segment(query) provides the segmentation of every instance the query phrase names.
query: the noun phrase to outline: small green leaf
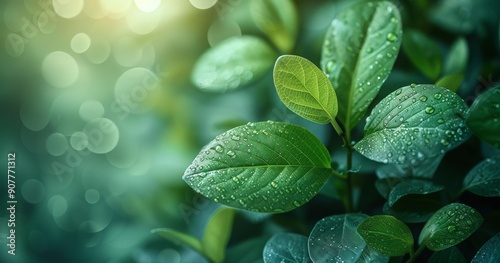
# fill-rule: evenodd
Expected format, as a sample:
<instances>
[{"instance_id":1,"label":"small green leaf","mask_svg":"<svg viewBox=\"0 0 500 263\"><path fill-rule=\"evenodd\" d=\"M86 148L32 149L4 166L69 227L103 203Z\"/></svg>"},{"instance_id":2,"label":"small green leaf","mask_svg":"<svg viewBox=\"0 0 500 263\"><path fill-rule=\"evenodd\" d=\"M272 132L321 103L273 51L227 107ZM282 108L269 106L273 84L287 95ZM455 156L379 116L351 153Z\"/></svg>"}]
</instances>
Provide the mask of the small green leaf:
<instances>
[{"instance_id":1,"label":"small green leaf","mask_svg":"<svg viewBox=\"0 0 500 263\"><path fill-rule=\"evenodd\" d=\"M457 203L452 203L440 209L427 221L422 230L419 237L419 243L420 245L425 243L430 250L439 251L453 246L463 241L476 231L478 227L482 224L483 220L482 216L473 208L463 204Z\"/></svg>"},{"instance_id":2,"label":"small green leaf","mask_svg":"<svg viewBox=\"0 0 500 263\"><path fill-rule=\"evenodd\" d=\"M182 233L172 229L166 228L159 228L151 230L152 233L158 234L163 237L175 243L177 243L188 246L202 255L204 255L203 246L201 242L196 238L187 234Z\"/></svg>"},{"instance_id":3,"label":"small green leaf","mask_svg":"<svg viewBox=\"0 0 500 263\"><path fill-rule=\"evenodd\" d=\"M244 241L229 248L226 253L226 258L225 262L229 263L233 262L244 263L263 263L262 252L269 238L268 236L259 236L259 237Z\"/></svg>"},{"instance_id":4,"label":"small green leaf","mask_svg":"<svg viewBox=\"0 0 500 263\"><path fill-rule=\"evenodd\" d=\"M264 41L254 36L232 37L206 51L199 59L196 64L192 73L192 79L195 85L202 90L214 92L222 92L238 88L248 84L264 75L272 66L277 55L275 51Z\"/></svg>"},{"instance_id":5,"label":"small green leaf","mask_svg":"<svg viewBox=\"0 0 500 263\"><path fill-rule=\"evenodd\" d=\"M409 29L404 32L402 47L403 45L403 50L407 56L417 69L418 69L425 75L432 80L436 80L441 72L442 63L442 59L440 50L438 45L431 39L419 31Z\"/></svg>"},{"instance_id":6,"label":"small green leaf","mask_svg":"<svg viewBox=\"0 0 500 263\"><path fill-rule=\"evenodd\" d=\"M401 199L391 207L389 206L387 201L384 205L383 208L384 215L385 214L391 215L402 221L406 223L422 223L427 221L436 211L442 207L441 203L440 203L438 198L432 196L426 195L424 196L416 195L414 196L408 196L408 198L403 198Z\"/></svg>"},{"instance_id":7,"label":"small green leaf","mask_svg":"<svg viewBox=\"0 0 500 263\"><path fill-rule=\"evenodd\" d=\"M344 10L334 18L326 34L321 55L321 68L327 75L337 92L339 107L338 117L344 125L346 130L351 130L358 124L389 74L397 57L402 37L401 18L397 7L388 1L379 1L375 2L365 2L353 5Z\"/></svg>"},{"instance_id":8,"label":"small green leaf","mask_svg":"<svg viewBox=\"0 0 500 263\"><path fill-rule=\"evenodd\" d=\"M301 235L290 233L282 233L274 235L267 243L263 251L264 263L307 263L312 262L309 257L307 244L308 240L307 237Z\"/></svg>"},{"instance_id":9,"label":"small green leaf","mask_svg":"<svg viewBox=\"0 0 500 263\"><path fill-rule=\"evenodd\" d=\"M318 193L332 172L329 153L325 147L314 135L304 128L290 124L267 121L269 122L252 123L234 128L218 136L204 147L189 167L185 171L183 178L194 190L212 200L236 208L258 212L284 212L292 210L307 202Z\"/></svg>"},{"instance_id":10,"label":"small green leaf","mask_svg":"<svg viewBox=\"0 0 500 263\"><path fill-rule=\"evenodd\" d=\"M462 36L452 45L444 63L443 73L448 75L451 74L464 73L466 69L469 54L468 53L468 48L466 40Z\"/></svg>"},{"instance_id":11,"label":"small green leaf","mask_svg":"<svg viewBox=\"0 0 500 263\"><path fill-rule=\"evenodd\" d=\"M481 139L497 148L500 148L500 86L496 86L483 93L475 100L468 113L466 119L466 123L473 133Z\"/></svg>"},{"instance_id":12,"label":"small green leaf","mask_svg":"<svg viewBox=\"0 0 500 263\"><path fill-rule=\"evenodd\" d=\"M500 233L497 233L497 234L487 241L480 249L474 257L471 262L472 263L493 263L497 262L500 257Z\"/></svg>"},{"instance_id":13,"label":"small green leaf","mask_svg":"<svg viewBox=\"0 0 500 263\"><path fill-rule=\"evenodd\" d=\"M411 164L417 164L426 159L435 158L456 147L465 141L470 135L469 131L465 125L464 120L467 107L464 101L456 94L446 89L432 85L413 85L401 88L393 92L383 99L375 106L367 120L363 139L354 145L355 149L367 158L384 163Z\"/></svg>"},{"instance_id":14,"label":"small green leaf","mask_svg":"<svg viewBox=\"0 0 500 263\"><path fill-rule=\"evenodd\" d=\"M280 50L286 53L291 51L295 43L298 29L298 15L293 2L289 0L254 0L251 4L251 14L254 21L258 28L264 32Z\"/></svg>"},{"instance_id":15,"label":"small green leaf","mask_svg":"<svg viewBox=\"0 0 500 263\"><path fill-rule=\"evenodd\" d=\"M398 184L394 186L389 195L388 200L388 205L391 207L401 198L408 195L424 195L437 192L443 190L444 188L443 186L437 185L430 181L426 181L417 179L409 179Z\"/></svg>"},{"instance_id":16,"label":"small green leaf","mask_svg":"<svg viewBox=\"0 0 500 263\"><path fill-rule=\"evenodd\" d=\"M495 156L484 160L473 168L467 175L464 179L463 186L464 184L464 189L474 193L481 196L491 197L494 196L500 196L500 156Z\"/></svg>"},{"instance_id":17,"label":"small green leaf","mask_svg":"<svg viewBox=\"0 0 500 263\"><path fill-rule=\"evenodd\" d=\"M464 79L464 77L463 73L453 73L444 76L437 81L436 81L435 85L437 86L446 88L456 93L461 85Z\"/></svg>"},{"instance_id":18,"label":"small green leaf","mask_svg":"<svg viewBox=\"0 0 500 263\"><path fill-rule=\"evenodd\" d=\"M325 74L311 62L304 58L297 56L289 55L285 55L278 58L274 68L274 81L278 95L285 105L292 111L304 118L322 124L330 122L335 119L338 111L337 97L331 84Z\"/></svg>"},{"instance_id":19,"label":"small green leaf","mask_svg":"<svg viewBox=\"0 0 500 263\"><path fill-rule=\"evenodd\" d=\"M378 215L367 218L359 224L357 231L369 246L378 252L388 256L401 256L409 253L412 248L414 243L412 234L407 225L394 217L389 215Z\"/></svg>"},{"instance_id":20,"label":"small green leaf","mask_svg":"<svg viewBox=\"0 0 500 263\"><path fill-rule=\"evenodd\" d=\"M215 262L222 262L224 259L226 246L230 236L232 228L234 216L234 210L229 208L222 207L215 211L207 225L205 231L202 241L202 243L204 254Z\"/></svg>"},{"instance_id":21,"label":"small green leaf","mask_svg":"<svg viewBox=\"0 0 500 263\"><path fill-rule=\"evenodd\" d=\"M434 253L429 260L428 263L465 263L467 262L463 255L462 254L459 249L454 246L453 247L443 250Z\"/></svg>"},{"instance_id":22,"label":"small green leaf","mask_svg":"<svg viewBox=\"0 0 500 263\"><path fill-rule=\"evenodd\" d=\"M310 234L308 242L309 254L314 263L323 263L335 261L336 262L378 262L388 262L389 258L375 251L367 246L365 242L359 234L357 230L358 225L369 216L362 214L346 214L342 215L337 215L324 218L317 222Z\"/></svg>"}]
</instances>

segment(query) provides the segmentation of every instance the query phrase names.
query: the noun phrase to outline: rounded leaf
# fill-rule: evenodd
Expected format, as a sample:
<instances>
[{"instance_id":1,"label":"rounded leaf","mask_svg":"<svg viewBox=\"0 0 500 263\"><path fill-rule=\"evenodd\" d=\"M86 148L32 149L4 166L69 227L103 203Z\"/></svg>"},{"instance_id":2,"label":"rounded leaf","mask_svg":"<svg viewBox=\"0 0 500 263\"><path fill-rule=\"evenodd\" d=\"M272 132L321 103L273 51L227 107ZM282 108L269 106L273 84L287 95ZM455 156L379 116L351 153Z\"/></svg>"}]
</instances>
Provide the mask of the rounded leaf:
<instances>
[{"instance_id":1,"label":"rounded leaf","mask_svg":"<svg viewBox=\"0 0 500 263\"><path fill-rule=\"evenodd\" d=\"M500 86L496 86L483 93L475 100L468 113L466 119L466 123L473 133L481 139L497 148L500 148Z\"/></svg>"},{"instance_id":2,"label":"rounded leaf","mask_svg":"<svg viewBox=\"0 0 500 263\"><path fill-rule=\"evenodd\" d=\"M429 260L428 263L465 263L467 262L463 255L462 254L459 249L454 246L453 247L443 250L434 253Z\"/></svg>"},{"instance_id":3,"label":"rounded leaf","mask_svg":"<svg viewBox=\"0 0 500 263\"><path fill-rule=\"evenodd\" d=\"M402 182L394 186L391 191L388 197L388 205L391 207L401 198L408 195L424 195L437 192L443 190L444 188L443 186L437 185L430 181L426 181L417 179L410 179Z\"/></svg>"},{"instance_id":4,"label":"rounded leaf","mask_svg":"<svg viewBox=\"0 0 500 263\"><path fill-rule=\"evenodd\" d=\"M192 73L192 79L195 85L202 90L214 92L222 92L244 86L261 77L271 68L277 55L275 51L264 41L254 36L243 36L230 38L213 47L208 50L200 57L195 66Z\"/></svg>"},{"instance_id":5,"label":"rounded leaf","mask_svg":"<svg viewBox=\"0 0 500 263\"><path fill-rule=\"evenodd\" d=\"M269 122L250 123L232 129L218 136L204 147L183 175L183 179L197 192L216 202L236 208L258 212L284 212L292 210L307 202L318 193L331 174L330 156L326 148L314 135L304 128L290 124L267 121Z\"/></svg>"},{"instance_id":6,"label":"rounded leaf","mask_svg":"<svg viewBox=\"0 0 500 263\"><path fill-rule=\"evenodd\" d=\"M496 156L494 157L485 159L471 170L464 179L463 185L465 189L474 193L481 196L491 197L494 196L500 196L500 156Z\"/></svg>"},{"instance_id":7,"label":"rounded leaf","mask_svg":"<svg viewBox=\"0 0 500 263\"><path fill-rule=\"evenodd\" d=\"M429 78L433 80L436 80L441 72L442 62L441 54L439 46L431 39L422 33L418 31L414 30L406 30L404 34L403 44L403 50L412 63L424 74Z\"/></svg>"},{"instance_id":8,"label":"rounded leaf","mask_svg":"<svg viewBox=\"0 0 500 263\"><path fill-rule=\"evenodd\" d=\"M336 93L326 75L310 61L302 57L291 55L284 55L277 59L274 69L274 81L278 95L285 105L292 111L304 118L317 123L329 123L337 116L338 108Z\"/></svg>"},{"instance_id":9,"label":"rounded leaf","mask_svg":"<svg viewBox=\"0 0 500 263\"><path fill-rule=\"evenodd\" d=\"M465 102L456 94L447 89L430 85L412 85L401 88L393 92L383 99L375 106L367 120L364 137L353 147L367 158L383 163L416 164L426 159L435 158L463 143L471 134L465 125L464 118L467 108Z\"/></svg>"},{"instance_id":10,"label":"rounded leaf","mask_svg":"<svg viewBox=\"0 0 500 263\"><path fill-rule=\"evenodd\" d=\"M487 241L480 249L474 257L471 262L472 263L493 263L497 262L500 257L500 233L497 233L497 234Z\"/></svg>"},{"instance_id":11,"label":"rounded leaf","mask_svg":"<svg viewBox=\"0 0 500 263\"><path fill-rule=\"evenodd\" d=\"M309 257L307 243L307 237L301 235L290 233L281 233L273 236L266 244L263 251L263 255L264 263L313 263Z\"/></svg>"},{"instance_id":12,"label":"rounded leaf","mask_svg":"<svg viewBox=\"0 0 500 263\"><path fill-rule=\"evenodd\" d=\"M368 245L376 251L387 256L401 256L407 254L413 247L414 242L412 234L407 225L394 217L389 215L376 215L368 218L361 222L357 229L358 232Z\"/></svg>"},{"instance_id":13,"label":"rounded leaf","mask_svg":"<svg viewBox=\"0 0 500 263\"><path fill-rule=\"evenodd\" d=\"M452 203L440 209L427 221L422 230L419 237L419 244L425 243L430 250L439 251L453 246L463 241L476 231L478 227L482 224L483 220L482 216L473 208L463 204L457 203Z\"/></svg>"}]
</instances>

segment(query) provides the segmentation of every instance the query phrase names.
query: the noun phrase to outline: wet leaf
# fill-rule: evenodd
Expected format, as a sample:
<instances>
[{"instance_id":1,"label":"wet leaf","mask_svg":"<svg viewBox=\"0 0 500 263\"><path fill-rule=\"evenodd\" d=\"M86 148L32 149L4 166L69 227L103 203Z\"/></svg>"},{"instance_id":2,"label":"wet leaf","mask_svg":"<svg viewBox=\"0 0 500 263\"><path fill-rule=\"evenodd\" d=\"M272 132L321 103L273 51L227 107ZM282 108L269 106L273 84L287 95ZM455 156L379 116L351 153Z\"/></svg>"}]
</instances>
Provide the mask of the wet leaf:
<instances>
[{"instance_id":1,"label":"wet leaf","mask_svg":"<svg viewBox=\"0 0 500 263\"><path fill-rule=\"evenodd\" d=\"M362 214L346 214L342 215L337 215L324 218L317 222L310 234L308 242L309 251L311 259L316 263L332 262L332 260L339 262L343 261L348 262L388 262L389 258L375 251L367 246L365 242L359 234L357 230L358 225L369 216Z\"/></svg>"},{"instance_id":2,"label":"wet leaf","mask_svg":"<svg viewBox=\"0 0 500 263\"><path fill-rule=\"evenodd\" d=\"M453 246L463 241L476 231L478 227L482 224L483 220L482 216L473 208L463 204L457 203L452 203L440 209L427 221L422 230L419 237L419 245L425 243L430 250L439 251Z\"/></svg>"},{"instance_id":3,"label":"wet leaf","mask_svg":"<svg viewBox=\"0 0 500 263\"><path fill-rule=\"evenodd\" d=\"M353 5L344 10L336 16L326 34L321 57L321 68L327 75L337 92L339 104L339 112L338 117L348 131L353 129L363 117L370 104L377 94L381 86L389 74L397 57L402 37L401 18L397 7L387 1L378 1L376 2L365 2Z\"/></svg>"},{"instance_id":4,"label":"wet leaf","mask_svg":"<svg viewBox=\"0 0 500 263\"><path fill-rule=\"evenodd\" d=\"M183 179L197 192L216 202L236 208L258 212L284 212L292 210L307 202L318 193L332 172L329 153L322 143L309 131L296 125L267 121L269 122L252 123L234 128L218 136L204 147L183 175Z\"/></svg>"},{"instance_id":5,"label":"wet leaf","mask_svg":"<svg viewBox=\"0 0 500 263\"><path fill-rule=\"evenodd\" d=\"M464 189L474 193L481 196L491 197L494 196L500 196L500 156L496 156L494 157L488 158L483 161L475 166L467 175L464 179L463 185Z\"/></svg>"},{"instance_id":6,"label":"wet leaf","mask_svg":"<svg viewBox=\"0 0 500 263\"><path fill-rule=\"evenodd\" d=\"M272 66L277 55L275 51L264 41L254 36L232 37L206 51L197 61L192 73L192 79L195 85L202 90L213 92L222 92L238 88L248 84L262 77Z\"/></svg>"},{"instance_id":7,"label":"wet leaf","mask_svg":"<svg viewBox=\"0 0 500 263\"><path fill-rule=\"evenodd\" d=\"M487 91L483 93L475 100L468 113L466 119L466 124L475 135L481 139L497 148L500 148L500 86L496 86L487 90Z\"/></svg>"},{"instance_id":8,"label":"wet leaf","mask_svg":"<svg viewBox=\"0 0 500 263\"><path fill-rule=\"evenodd\" d=\"M389 215L378 215L367 218L359 224L357 231L369 246L379 253L389 256L401 256L409 253L412 248L414 243L412 234L408 226L394 217Z\"/></svg>"},{"instance_id":9,"label":"wet leaf","mask_svg":"<svg viewBox=\"0 0 500 263\"><path fill-rule=\"evenodd\" d=\"M464 118L467 108L465 102L456 94L446 89L432 85L412 85L395 90L376 105L367 119L364 136L354 147L359 152L367 158L384 163L411 164L418 164L424 160L440 156L464 142L470 135L469 131L465 125Z\"/></svg>"},{"instance_id":10,"label":"wet leaf","mask_svg":"<svg viewBox=\"0 0 500 263\"><path fill-rule=\"evenodd\" d=\"M301 235L290 233L281 233L275 235L267 242L263 252L264 263L313 263L309 257L307 244L308 240L307 237Z\"/></svg>"},{"instance_id":11,"label":"wet leaf","mask_svg":"<svg viewBox=\"0 0 500 263\"><path fill-rule=\"evenodd\" d=\"M403 50L407 56L417 69L418 69L425 75L432 80L436 80L441 72L442 62L441 53L438 45L431 39L419 31L409 29L404 32L403 38Z\"/></svg>"},{"instance_id":12,"label":"wet leaf","mask_svg":"<svg viewBox=\"0 0 500 263\"><path fill-rule=\"evenodd\" d=\"M397 179L414 177L423 178L432 178L434 175L444 155L439 156L434 158L429 159L425 159L419 162L407 164L387 164L383 165L376 169L377 178L381 178Z\"/></svg>"},{"instance_id":13,"label":"wet leaf","mask_svg":"<svg viewBox=\"0 0 500 263\"><path fill-rule=\"evenodd\" d=\"M453 247L443 250L434 253L429 260L428 263L465 263L467 262L463 255L462 254L459 249L454 246Z\"/></svg>"},{"instance_id":14,"label":"wet leaf","mask_svg":"<svg viewBox=\"0 0 500 263\"><path fill-rule=\"evenodd\" d=\"M337 97L334 89L325 74L311 62L304 58L297 56L289 55L285 55L278 58L274 68L274 81L278 95L283 102L289 109L305 119L319 123L328 123L335 119L338 111Z\"/></svg>"},{"instance_id":15,"label":"wet leaf","mask_svg":"<svg viewBox=\"0 0 500 263\"><path fill-rule=\"evenodd\" d=\"M229 240L231 233L235 211L233 209L227 208L222 207L215 211L215 212L210 219L205 229L204 235L202 241L203 250L205 255L216 262L223 262L225 255L225 251L227 243Z\"/></svg>"},{"instance_id":16,"label":"wet leaf","mask_svg":"<svg viewBox=\"0 0 500 263\"><path fill-rule=\"evenodd\" d=\"M402 182L394 186L389 195L388 200L388 205L391 207L401 198L408 195L413 195L417 194L420 195L424 195L437 192L443 190L444 188L443 186L437 185L430 181L426 181L417 179L410 179Z\"/></svg>"},{"instance_id":17,"label":"wet leaf","mask_svg":"<svg viewBox=\"0 0 500 263\"><path fill-rule=\"evenodd\" d=\"M471 262L472 263L493 263L497 262L500 257L500 233L497 233L497 234L487 241L480 249L474 257Z\"/></svg>"}]
</instances>

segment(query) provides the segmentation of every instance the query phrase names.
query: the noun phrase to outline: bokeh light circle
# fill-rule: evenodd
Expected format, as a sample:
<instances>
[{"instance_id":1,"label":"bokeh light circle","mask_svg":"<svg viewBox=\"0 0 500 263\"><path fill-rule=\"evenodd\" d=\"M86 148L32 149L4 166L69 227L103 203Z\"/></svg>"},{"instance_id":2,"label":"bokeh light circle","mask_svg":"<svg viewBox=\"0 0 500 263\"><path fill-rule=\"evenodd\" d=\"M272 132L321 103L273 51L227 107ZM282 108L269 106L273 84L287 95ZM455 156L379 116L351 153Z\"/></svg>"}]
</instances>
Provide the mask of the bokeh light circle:
<instances>
[{"instance_id":1,"label":"bokeh light circle","mask_svg":"<svg viewBox=\"0 0 500 263\"><path fill-rule=\"evenodd\" d=\"M101 102L100 102L96 100L89 100L82 103L79 109L79 114L82 119L86 121L90 121L96 118L100 118L100 117L104 116L105 111L104 107Z\"/></svg>"},{"instance_id":2,"label":"bokeh light circle","mask_svg":"<svg viewBox=\"0 0 500 263\"><path fill-rule=\"evenodd\" d=\"M100 154L103 154L109 152L115 148L119 140L119 131L115 123L109 119L105 118L97 118L89 122L88 122L84 129L84 133L85 133L88 139L88 143L87 147L89 151Z\"/></svg>"},{"instance_id":3,"label":"bokeh light circle","mask_svg":"<svg viewBox=\"0 0 500 263\"><path fill-rule=\"evenodd\" d=\"M118 79L115 85L115 96L116 102L123 112L140 113L147 112L153 104L154 100L159 98L160 86L159 80L153 72L145 68L133 68L123 73Z\"/></svg>"},{"instance_id":4,"label":"bokeh light circle","mask_svg":"<svg viewBox=\"0 0 500 263\"><path fill-rule=\"evenodd\" d=\"M85 192L85 200L90 204L96 204L100 199L100 192L95 189L90 189Z\"/></svg>"},{"instance_id":5,"label":"bokeh light circle","mask_svg":"<svg viewBox=\"0 0 500 263\"><path fill-rule=\"evenodd\" d=\"M96 38L98 39L93 39L89 48L85 53L86 56L89 61L95 64L100 64L107 60L108 59L111 52L111 48L108 42L104 40L100 39Z\"/></svg>"},{"instance_id":6,"label":"bokeh light circle","mask_svg":"<svg viewBox=\"0 0 500 263\"><path fill-rule=\"evenodd\" d=\"M136 39L129 37L124 37L117 40L113 45L113 50L112 48L113 55L117 63L125 67L131 67L137 64L141 60L142 56L142 47L138 44Z\"/></svg>"},{"instance_id":7,"label":"bokeh light circle","mask_svg":"<svg viewBox=\"0 0 500 263\"><path fill-rule=\"evenodd\" d=\"M50 135L49 136L46 141L46 148L48 153L54 156L60 156L66 152L68 148L68 143L66 138L63 134L59 133L54 133Z\"/></svg>"},{"instance_id":8,"label":"bokeh light circle","mask_svg":"<svg viewBox=\"0 0 500 263\"><path fill-rule=\"evenodd\" d=\"M189 0L191 4L195 7L199 9L206 9L210 8L216 4L217 2L217 0Z\"/></svg>"},{"instance_id":9,"label":"bokeh light circle","mask_svg":"<svg viewBox=\"0 0 500 263\"><path fill-rule=\"evenodd\" d=\"M226 19L223 21L219 20L215 20L211 25L208 30L207 36L210 46L214 46L228 38L243 35L240 27L236 21L230 19Z\"/></svg>"},{"instance_id":10,"label":"bokeh light circle","mask_svg":"<svg viewBox=\"0 0 500 263\"><path fill-rule=\"evenodd\" d=\"M53 195L48 201L48 207L50 214L54 217L60 217L64 215L66 213L67 209L67 202L65 198L63 196L59 195Z\"/></svg>"},{"instance_id":11,"label":"bokeh light circle","mask_svg":"<svg viewBox=\"0 0 500 263\"><path fill-rule=\"evenodd\" d=\"M42 73L46 81L50 84L54 86L59 88L63 88L68 87L76 82L79 74L79 68L77 63L74 58L70 55L64 52L60 51L55 51L46 56L42 63Z\"/></svg>"},{"instance_id":12,"label":"bokeh light circle","mask_svg":"<svg viewBox=\"0 0 500 263\"><path fill-rule=\"evenodd\" d=\"M34 179L27 179L23 184L21 190L23 197L27 202L34 204L36 204L42 201L45 196L45 188L43 184L38 180Z\"/></svg>"},{"instance_id":13,"label":"bokeh light circle","mask_svg":"<svg viewBox=\"0 0 500 263\"><path fill-rule=\"evenodd\" d=\"M168 248L161 251L158 256L158 261L156 262L163 263L180 263L181 261L181 256L179 252L173 249Z\"/></svg>"},{"instance_id":14,"label":"bokeh light circle","mask_svg":"<svg viewBox=\"0 0 500 263\"><path fill-rule=\"evenodd\" d=\"M53 3L54 11L60 16L64 18L72 18L76 16L81 12L83 8L84 2L83 0L53 0L52 3Z\"/></svg>"},{"instance_id":15,"label":"bokeh light circle","mask_svg":"<svg viewBox=\"0 0 500 263\"><path fill-rule=\"evenodd\" d=\"M19 111L21 121L25 127L32 131L39 131L45 128L48 124L50 120L51 114L51 101L49 105L48 100L44 100L36 102L32 99L27 99L22 105Z\"/></svg>"},{"instance_id":16,"label":"bokeh light circle","mask_svg":"<svg viewBox=\"0 0 500 263\"><path fill-rule=\"evenodd\" d=\"M153 11L157 10L161 3L161 0L134 0L135 4L139 10L146 13L155 12Z\"/></svg>"},{"instance_id":17,"label":"bokeh light circle","mask_svg":"<svg viewBox=\"0 0 500 263\"><path fill-rule=\"evenodd\" d=\"M77 33L72 39L70 45L71 45L71 49L76 53L82 53L88 50L91 44L91 40L89 36L87 34L83 33Z\"/></svg>"},{"instance_id":18,"label":"bokeh light circle","mask_svg":"<svg viewBox=\"0 0 500 263\"><path fill-rule=\"evenodd\" d=\"M161 12L151 13L146 13L137 11L135 12L130 12L127 16L127 24L131 31L139 35L145 35L150 33L154 31L158 25L160 20Z\"/></svg>"},{"instance_id":19,"label":"bokeh light circle","mask_svg":"<svg viewBox=\"0 0 500 263\"><path fill-rule=\"evenodd\" d=\"M88 145L88 138L86 134L86 133L79 131L74 133L73 133L71 137L70 138L70 144L72 148L78 151L84 150Z\"/></svg>"}]
</instances>

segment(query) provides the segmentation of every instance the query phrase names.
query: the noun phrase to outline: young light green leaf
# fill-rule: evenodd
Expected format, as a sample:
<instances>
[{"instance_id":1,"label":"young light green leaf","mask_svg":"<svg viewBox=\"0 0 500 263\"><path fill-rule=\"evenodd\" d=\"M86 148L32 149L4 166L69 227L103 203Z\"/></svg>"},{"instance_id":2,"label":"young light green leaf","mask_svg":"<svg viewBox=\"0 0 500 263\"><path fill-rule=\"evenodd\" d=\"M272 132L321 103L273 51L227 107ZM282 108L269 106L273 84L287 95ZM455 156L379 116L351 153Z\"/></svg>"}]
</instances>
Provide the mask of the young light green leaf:
<instances>
[{"instance_id":1,"label":"young light green leaf","mask_svg":"<svg viewBox=\"0 0 500 263\"><path fill-rule=\"evenodd\" d=\"M337 92L339 104L339 112L338 117L343 124L346 130L352 130L361 120L370 104L377 94L381 86L389 74L396 59L402 39L402 31L401 20L398 8L388 1L378 1L376 2L365 2L353 5L337 15L332 22L326 34L321 55L321 68L327 75Z\"/></svg>"},{"instance_id":2,"label":"young light green leaf","mask_svg":"<svg viewBox=\"0 0 500 263\"><path fill-rule=\"evenodd\" d=\"M468 48L466 40L462 36L452 45L444 63L443 73L448 75L453 74L462 74L465 72L467 64L469 54L468 53Z\"/></svg>"},{"instance_id":3,"label":"young light green leaf","mask_svg":"<svg viewBox=\"0 0 500 263\"><path fill-rule=\"evenodd\" d=\"M359 224L357 231L369 246L379 253L389 256L401 256L409 253L412 248L414 243L412 234L407 225L394 217L389 215L378 215L367 218Z\"/></svg>"},{"instance_id":4,"label":"young light green leaf","mask_svg":"<svg viewBox=\"0 0 500 263\"><path fill-rule=\"evenodd\" d=\"M497 148L500 148L500 86L496 86L483 93L475 100L468 113L466 119L466 123L473 133L481 139Z\"/></svg>"},{"instance_id":5,"label":"young light green leaf","mask_svg":"<svg viewBox=\"0 0 500 263\"><path fill-rule=\"evenodd\" d=\"M437 192L443 190L444 188L443 186L437 185L430 181L421 180L417 179L410 179L402 182L394 186L389 195L388 200L388 205L391 207L401 198L408 195L424 195Z\"/></svg>"},{"instance_id":6,"label":"young light green leaf","mask_svg":"<svg viewBox=\"0 0 500 263\"><path fill-rule=\"evenodd\" d=\"M453 247L443 250L434 253L429 260L428 263L465 263L467 262L463 255L462 254L459 249L454 246Z\"/></svg>"},{"instance_id":7,"label":"young light green leaf","mask_svg":"<svg viewBox=\"0 0 500 263\"><path fill-rule=\"evenodd\" d=\"M223 262L225 255L225 251L227 243L231 234L235 210L228 208L222 207L215 211L208 223L205 229L204 235L202 241L203 250L205 255L206 255L215 262Z\"/></svg>"},{"instance_id":8,"label":"young light green leaf","mask_svg":"<svg viewBox=\"0 0 500 263\"><path fill-rule=\"evenodd\" d=\"M500 233L497 233L497 234L487 241L480 249L474 257L471 262L472 263L493 263L497 262L500 257Z\"/></svg>"},{"instance_id":9,"label":"young light green leaf","mask_svg":"<svg viewBox=\"0 0 500 263\"><path fill-rule=\"evenodd\" d=\"M388 262L389 258L379 253L368 247L362 238L358 233L357 226L369 216L362 214L346 214L342 215L336 215L324 218L317 222L310 234L308 242L309 254L314 263L325 263L334 260L337 262Z\"/></svg>"},{"instance_id":10,"label":"young light green leaf","mask_svg":"<svg viewBox=\"0 0 500 263\"><path fill-rule=\"evenodd\" d=\"M442 59L440 50L438 45L431 39L422 33L418 31L414 30L406 30L404 35L402 44L403 50L407 56L417 69L418 69L425 75L432 80L436 80L441 72L442 63Z\"/></svg>"},{"instance_id":11,"label":"young light green leaf","mask_svg":"<svg viewBox=\"0 0 500 263\"><path fill-rule=\"evenodd\" d=\"M463 143L470 135L469 131L465 125L464 120L467 107L464 101L456 94L446 89L432 85L411 85L395 90L376 105L367 120L364 137L353 147L367 158L383 163L416 164L426 159L435 158Z\"/></svg>"},{"instance_id":12,"label":"young light green leaf","mask_svg":"<svg viewBox=\"0 0 500 263\"><path fill-rule=\"evenodd\" d=\"M461 85L464 79L464 77L463 73L453 73L444 76L437 81L436 81L435 85L437 86L446 88L456 93Z\"/></svg>"},{"instance_id":13,"label":"young light green leaf","mask_svg":"<svg viewBox=\"0 0 500 263\"><path fill-rule=\"evenodd\" d=\"M184 173L183 178L194 190L212 200L236 208L258 212L284 212L292 210L307 202L318 193L332 172L329 153L325 147L314 135L304 128L290 124L267 121L269 122L252 123L234 128L218 136L206 146L202 150Z\"/></svg>"},{"instance_id":14,"label":"young light green leaf","mask_svg":"<svg viewBox=\"0 0 500 263\"><path fill-rule=\"evenodd\" d=\"M251 4L251 14L254 21L258 28L264 32L273 42L279 49L285 53L287 53L291 51L295 43L298 29L298 15L293 2L289 0L254 0Z\"/></svg>"},{"instance_id":15,"label":"young light green leaf","mask_svg":"<svg viewBox=\"0 0 500 263\"><path fill-rule=\"evenodd\" d=\"M202 245L201 241L196 238L192 236L172 229L166 228L159 228L151 230L151 233L157 234L165 238L170 241L184 245L188 246L202 255L204 255L203 245Z\"/></svg>"},{"instance_id":16,"label":"young light green leaf","mask_svg":"<svg viewBox=\"0 0 500 263\"><path fill-rule=\"evenodd\" d=\"M192 73L192 79L195 85L202 90L213 92L222 92L238 88L248 84L264 75L272 66L277 55L275 51L264 41L254 36L232 37L208 50L200 57L195 66Z\"/></svg>"},{"instance_id":17,"label":"young light green leaf","mask_svg":"<svg viewBox=\"0 0 500 263\"><path fill-rule=\"evenodd\" d=\"M474 167L467 175L464 179L463 185L465 190L467 190L481 196L491 197L494 196L500 196L500 156L496 156L494 157L488 158L483 161Z\"/></svg>"},{"instance_id":18,"label":"young light green leaf","mask_svg":"<svg viewBox=\"0 0 500 263\"><path fill-rule=\"evenodd\" d=\"M264 263L313 263L309 257L308 249L307 245L308 240L307 237L301 235L290 233L281 233L275 235L267 242L263 252Z\"/></svg>"},{"instance_id":19,"label":"young light green leaf","mask_svg":"<svg viewBox=\"0 0 500 263\"><path fill-rule=\"evenodd\" d=\"M478 227L482 224L483 220L482 216L473 208L463 204L457 203L452 203L440 209L427 221L422 230L419 237L419 244L425 244L430 250L439 251L453 246L463 241L476 231Z\"/></svg>"},{"instance_id":20,"label":"young light green leaf","mask_svg":"<svg viewBox=\"0 0 500 263\"><path fill-rule=\"evenodd\" d=\"M323 72L311 62L304 58L292 55L285 55L278 58L274 68L274 82L279 97L288 108L300 116L311 121L324 124L330 122L335 119L338 111L338 107L336 94L330 82Z\"/></svg>"}]
</instances>

